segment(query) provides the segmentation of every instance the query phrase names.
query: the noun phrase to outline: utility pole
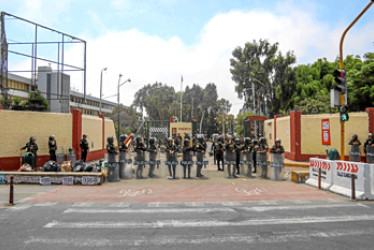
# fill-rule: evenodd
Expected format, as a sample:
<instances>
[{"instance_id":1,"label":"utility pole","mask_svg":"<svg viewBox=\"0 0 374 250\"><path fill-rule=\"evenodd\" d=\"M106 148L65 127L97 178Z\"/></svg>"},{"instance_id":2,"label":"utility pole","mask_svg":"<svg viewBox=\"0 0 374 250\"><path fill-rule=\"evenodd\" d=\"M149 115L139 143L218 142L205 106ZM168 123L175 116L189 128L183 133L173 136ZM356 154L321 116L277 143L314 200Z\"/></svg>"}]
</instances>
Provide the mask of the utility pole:
<instances>
[{"instance_id":1,"label":"utility pole","mask_svg":"<svg viewBox=\"0 0 374 250\"><path fill-rule=\"evenodd\" d=\"M343 45L344 39L347 33L351 28L361 17L371 6L374 2L374 0L371 0L371 1L365 8L354 20L343 33L340 41L339 54L340 54L339 67L340 70L343 70L344 66L343 55ZM345 160L345 122L341 120L340 123L340 142L341 144L340 151L341 160ZM344 93L340 93L340 106L344 106L344 104L345 100Z\"/></svg>"},{"instance_id":2,"label":"utility pole","mask_svg":"<svg viewBox=\"0 0 374 250\"><path fill-rule=\"evenodd\" d=\"M182 105L183 97L183 76L181 76L181 90L180 105L180 122L182 122L182 115L183 103Z\"/></svg>"}]
</instances>

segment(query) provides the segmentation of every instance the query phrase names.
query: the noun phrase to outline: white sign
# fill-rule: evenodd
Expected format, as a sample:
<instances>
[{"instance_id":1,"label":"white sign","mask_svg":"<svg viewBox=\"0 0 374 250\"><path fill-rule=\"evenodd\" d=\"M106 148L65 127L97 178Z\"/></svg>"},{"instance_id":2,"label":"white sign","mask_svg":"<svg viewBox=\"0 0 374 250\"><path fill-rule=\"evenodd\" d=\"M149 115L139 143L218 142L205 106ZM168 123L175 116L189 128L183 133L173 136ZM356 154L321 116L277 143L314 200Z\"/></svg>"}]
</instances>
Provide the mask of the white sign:
<instances>
[{"instance_id":1,"label":"white sign","mask_svg":"<svg viewBox=\"0 0 374 250\"><path fill-rule=\"evenodd\" d=\"M333 166L333 162L332 161L315 158L311 158L310 161L310 174L308 179L306 182L306 184L316 187L318 187L318 183L319 169L321 169L321 188L327 190L331 189L330 188L333 184L333 173L335 169Z\"/></svg>"}]
</instances>

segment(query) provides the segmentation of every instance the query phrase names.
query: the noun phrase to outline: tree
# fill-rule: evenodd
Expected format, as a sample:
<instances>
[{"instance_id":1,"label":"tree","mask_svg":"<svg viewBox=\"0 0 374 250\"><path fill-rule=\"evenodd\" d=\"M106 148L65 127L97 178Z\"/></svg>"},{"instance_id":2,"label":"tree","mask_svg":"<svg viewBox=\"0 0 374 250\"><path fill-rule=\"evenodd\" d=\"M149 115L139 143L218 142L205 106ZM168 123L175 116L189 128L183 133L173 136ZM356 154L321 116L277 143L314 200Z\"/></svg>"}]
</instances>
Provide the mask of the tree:
<instances>
[{"instance_id":1,"label":"tree","mask_svg":"<svg viewBox=\"0 0 374 250\"><path fill-rule=\"evenodd\" d=\"M142 114L138 112L136 112L136 108L132 107L125 106L121 104L119 108L120 110L120 122L121 120L120 134L126 134L135 133L141 124L142 120ZM113 111L109 116L113 121L115 126L116 132L117 135L118 131L118 106L116 106Z\"/></svg>"},{"instance_id":2,"label":"tree","mask_svg":"<svg viewBox=\"0 0 374 250\"><path fill-rule=\"evenodd\" d=\"M289 66L295 63L296 58L292 52L287 52L284 57L281 52L278 52L278 43L271 44L266 40L260 39L259 43L255 40L251 43L246 43L244 48L236 47L232 53L233 57L230 60L232 78L236 84L235 89L239 98L245 97L245 104L248 108L254 101L256 106L251 108L257 114L268 114L271 116L279 112L281 99L277 99L277 91L281 85L291 77L292 73L292 68ZM255 92L255 96L253 96L252 84L254 86Z\"/></svg>"}]
</instances>

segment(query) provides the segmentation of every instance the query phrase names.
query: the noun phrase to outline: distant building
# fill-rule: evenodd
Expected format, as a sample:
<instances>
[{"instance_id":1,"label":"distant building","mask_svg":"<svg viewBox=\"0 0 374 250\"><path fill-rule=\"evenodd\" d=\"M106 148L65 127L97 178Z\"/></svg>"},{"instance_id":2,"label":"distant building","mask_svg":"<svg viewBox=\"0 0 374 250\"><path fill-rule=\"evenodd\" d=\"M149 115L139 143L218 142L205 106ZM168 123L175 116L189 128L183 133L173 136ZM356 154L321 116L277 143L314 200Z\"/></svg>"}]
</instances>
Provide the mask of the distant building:
<instances>
[{"instance_id":1,"label":"distant building","mask_svg":"<svg viewBox=\"0 0 374 250\"><path fill-rule=\"evenodd\" d=\"M63 73L53 72L49 66L38 67L38 73L37 86L33 86L30 78L25 77L9 73L8 74L7 86L9 96L18 96L21 100L27 98L30 91L37 88L48 101L50 112L61 113L69 113L71 108L81 110L83 114L99 116L100 106L100 98L94 97L86 94L86 104L84 101L84 94L71 90L70 85L70 76ZM113 109L118 104L102 99L101 111L106 116L112 113Z\"/></svg>"}]
</instances>

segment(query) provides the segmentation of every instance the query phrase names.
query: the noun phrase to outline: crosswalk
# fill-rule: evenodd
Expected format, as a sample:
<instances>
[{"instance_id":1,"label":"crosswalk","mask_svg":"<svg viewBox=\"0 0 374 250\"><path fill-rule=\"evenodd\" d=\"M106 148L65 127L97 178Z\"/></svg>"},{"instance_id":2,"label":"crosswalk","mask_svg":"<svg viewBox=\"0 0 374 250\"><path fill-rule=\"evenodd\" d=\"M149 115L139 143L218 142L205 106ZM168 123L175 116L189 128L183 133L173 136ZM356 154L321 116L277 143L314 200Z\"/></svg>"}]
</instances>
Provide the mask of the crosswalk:
<instances>
[{"instance_id":1,"label":"crosswalk","mask_svg":"<svg viewBox=\"0 0 374 250\"><path fill-rule=\"evenodd\" d=\"M158 202L140 203L118 202L113 203L103 202L85 202L65 203L65 204L74 207L122 207L126 208L135 207L164 208L168 208L184 206L189 207L209 207L213 206L234 207L261 206L283 206L286 204L296 205L321 204L328 204L325 206L334 206L330 204L352 204L348 201L343 199L326 199L320 200L289 200L285 201L279 200L262 200L238 202L237 201L231 202L185 202L181 203L175 202ZM12 210L19 210L26 209L32 207L51 207L63 204L64 203L52 202L27 202L23 203L19 203L12 207L8 207ZM359 203L355 203L358 204L363 204ZM281 209L282 207L278 208Z\"/></svg>"},{"instance_id":2,"label":"crosswalk","mask_svg":"<svg viewBox=\"0 0 374 250\"><path fill-rule=\"evenodd\" d=\"M139 204L121 203L112 204L83 202L67 204L45 203L29 203L21 205L31 212L36 211L41 208L49 208L53 210L54 216L46 216L37 226L40 231L37 235L30 235L24 238L22 244L25 249L64 249L68 247L76 249L211 249L248 249L248 244L266 249L288 249L289 244L297 242L310 243L316 241L325 242L343 242L348 237L373 237L374 229L371 225L374 221L374 215L370 204L356 203L341 199L326 200L285 201L227 202L165 203L160 202ZM14 212L20 211L16 207Z\"/></svg>"}]
</instances>

